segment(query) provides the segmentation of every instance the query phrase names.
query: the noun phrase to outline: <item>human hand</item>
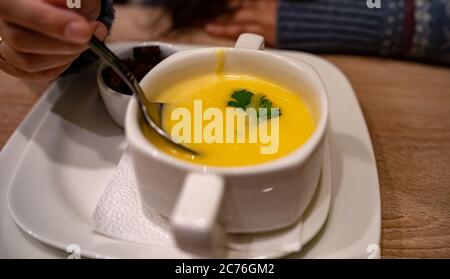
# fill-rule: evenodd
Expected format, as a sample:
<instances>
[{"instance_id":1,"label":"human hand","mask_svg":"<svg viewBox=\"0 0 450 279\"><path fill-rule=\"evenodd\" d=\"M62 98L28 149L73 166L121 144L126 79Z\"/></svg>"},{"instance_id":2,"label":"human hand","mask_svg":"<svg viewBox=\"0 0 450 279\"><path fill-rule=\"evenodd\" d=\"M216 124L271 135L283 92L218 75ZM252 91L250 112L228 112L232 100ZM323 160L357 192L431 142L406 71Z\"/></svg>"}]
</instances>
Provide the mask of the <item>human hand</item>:
<instances>
[{"instance_id":1,"label":"human hand","mask_svg":"<svg viewBox=\"0 0 450 279\"><path fill-rule=\"evenodd\" d=\"M60 76L80 54L88 48L87 44L90 38L94 34L103 41L109 32L105 25L94 20L98 18L101 7L100 0L83 1L81 10L69 10L66 5L66 0L0 0L0 36L3 40L0 44L0 69L14 76L24 79L46 81L53 80Z\"/></svg>"},{"instance_id":2,"label":"human hand","mask_svg":"<svg viewBox=\"0 0 450 279\"><path fill-rule=\"evenodd\" d=\"M275 45L276 41L277 15L278 0L229 0L230 12L205 25L205 30L210 34L223 37L236 38L242 33L255 33L264 36L268 45Z\"/></svg>"}]
</instances>

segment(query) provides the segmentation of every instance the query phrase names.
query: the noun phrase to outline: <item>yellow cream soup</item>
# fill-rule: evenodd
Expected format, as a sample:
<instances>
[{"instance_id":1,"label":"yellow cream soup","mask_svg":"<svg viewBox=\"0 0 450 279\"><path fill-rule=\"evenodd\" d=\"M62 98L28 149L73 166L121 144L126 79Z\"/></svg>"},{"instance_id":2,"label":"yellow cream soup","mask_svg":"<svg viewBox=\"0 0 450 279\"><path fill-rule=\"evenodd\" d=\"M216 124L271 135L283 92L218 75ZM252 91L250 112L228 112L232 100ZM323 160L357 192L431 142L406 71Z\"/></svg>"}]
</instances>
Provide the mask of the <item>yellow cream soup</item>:
<instances>
[{"instance_id":1,"label":"yellow cream soup","mask_svg":"<svg viewBox=\"0 0 450 279\"><path fill-rule=\"evenodd\" d=\"M167 143L152 130L145 125L142 125L145 135L156 147L177 158L194 163L204 165L225 167L255 165L277 159L290 153L305 143L314 131L314 121L312 115L302 99L296 94L284 88L266 80L244 75L223 75L211 74L182 82L171 87L160 95L155 101L167 103L164 107L162 115L162 121L163 129L172 135L173 129L178 126L177 133L190 139L190 144L185 140L183 144L200 154L194 156ZM268 100L272 101L272 107L280 109L281 115L262 121L250 122L248 117L243 128L234 121L234 142L227 140L229 128L227 128L227 109L233 111L238 115L247 114L242 110L228 106L232 93L239 89L245 89L256 94L263 94ZM210 115L209 120L205 120L203 113L210 108L215 108L222 113L223 130L207 128L213 121L221 121ZM180 109L192 116L190 120L179 116L174 120L174 112ZM190 122L190 131L179 129L182 120L186 123ZM207 138L209 134L217 137L214 143L208 143ZM259 136L260 131L265 132L265 138ZM218 134L222 134L222 141L218 140ZM201 110L199 110L198 101L201 101ZM238 135L242 136L238 143ZM263 155L264 146L266 150ZM253 137L249 137L252 132Z\"/></svg>"}]
</instances>

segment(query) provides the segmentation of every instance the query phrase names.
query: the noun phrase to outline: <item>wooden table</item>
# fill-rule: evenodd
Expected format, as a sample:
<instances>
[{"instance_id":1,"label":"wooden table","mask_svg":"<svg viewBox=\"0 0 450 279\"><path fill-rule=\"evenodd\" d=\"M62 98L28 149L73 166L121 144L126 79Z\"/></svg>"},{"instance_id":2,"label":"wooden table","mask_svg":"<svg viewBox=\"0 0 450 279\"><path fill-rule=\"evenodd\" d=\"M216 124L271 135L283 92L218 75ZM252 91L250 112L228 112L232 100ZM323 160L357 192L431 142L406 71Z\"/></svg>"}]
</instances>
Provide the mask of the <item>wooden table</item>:
<instances>
[{"instance_id":1,"label":"wooden table","mask_svg":"<svg viewBox=\"0 0 450 279\"><path fill-rule=\"evenodd\" d=\"M382 257L387 258L450 258L450 68L446 68L407 62L365 57L327 55L323 57L338 66L347 76L353 85L363 109L373 142L379 173L381 191L382 219ZM120 7L118 11L114 29L110 41L141 40L153 40L157 38L164 41L221 45L231 45L231 41L210 37L199 30L181 30L168 32L170 24L165 16L156 24L150 20L161 11L153 9L137 9ZM2 147L48 85L21 81L0 72L0 147Z\"/></svg>"}]
</instances>

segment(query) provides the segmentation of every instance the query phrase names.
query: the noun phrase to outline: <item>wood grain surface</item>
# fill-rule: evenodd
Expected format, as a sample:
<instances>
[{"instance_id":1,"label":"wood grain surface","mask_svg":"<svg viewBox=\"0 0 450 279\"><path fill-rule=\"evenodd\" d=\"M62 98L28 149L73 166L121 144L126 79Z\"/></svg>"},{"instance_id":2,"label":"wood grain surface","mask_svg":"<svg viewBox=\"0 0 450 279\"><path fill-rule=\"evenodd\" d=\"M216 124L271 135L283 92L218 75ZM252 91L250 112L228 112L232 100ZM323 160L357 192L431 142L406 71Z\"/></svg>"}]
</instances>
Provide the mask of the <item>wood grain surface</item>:
<instances>
[{"instance_id":1,"label":"wood grain surface","mask_svg":"<svg viewBox=\"0 0 450 279\"><path fill-rule=\"evenodd\" d=\"M440 67L409 62L367 57L327 55L323 57L333 63L344 72L351 82L360 101L372 138L380 179L382 210L382 258L450 258L450 68ZM219 45L231 45L232 41L210 37L200 30L170 30L170 22L161 10L118 7L117 18L110 41L143 40L160 40L181 43L195 43ZM48 85L21 81L0 72L0 147L2 147Z\"/></svg>"}]
</instances>

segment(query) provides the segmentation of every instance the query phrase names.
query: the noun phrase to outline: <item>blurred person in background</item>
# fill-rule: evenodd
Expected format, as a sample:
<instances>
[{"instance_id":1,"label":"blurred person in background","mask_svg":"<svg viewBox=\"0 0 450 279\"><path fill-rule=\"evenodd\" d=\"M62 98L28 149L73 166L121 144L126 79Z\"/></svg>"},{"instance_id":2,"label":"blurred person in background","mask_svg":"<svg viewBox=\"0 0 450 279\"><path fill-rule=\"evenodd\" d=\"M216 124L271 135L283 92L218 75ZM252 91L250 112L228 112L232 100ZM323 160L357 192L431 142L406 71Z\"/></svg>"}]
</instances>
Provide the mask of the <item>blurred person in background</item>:
<instances>
[{"instance_id":1,"label":"blurred person in background","mask_svg":"<svg viewBox=\"0 0 450 279\"><path fill-rule=\"evenodd\" d=\"M318 53L339 53L386 56L450 65L450 0L379 0L380 6L372 5L377 0L192 0L140 0L143 4L163 6L172 16L175 28L194 25L201 26L207 32L215 36L237 38L239 34L246 32L256 33L264 36L268 45L279 48L300 50ZM114 17L112 0L98 0L82 1L82 10L67 10L65 0L0 0L0 69L10 74L24 79L51 80L56 78L68 69L72 72L84 67L95 59L90 51L86 51L89 38L94 34L102 40L106 38L113 22Z\"/></svg>"}]
</instances>

